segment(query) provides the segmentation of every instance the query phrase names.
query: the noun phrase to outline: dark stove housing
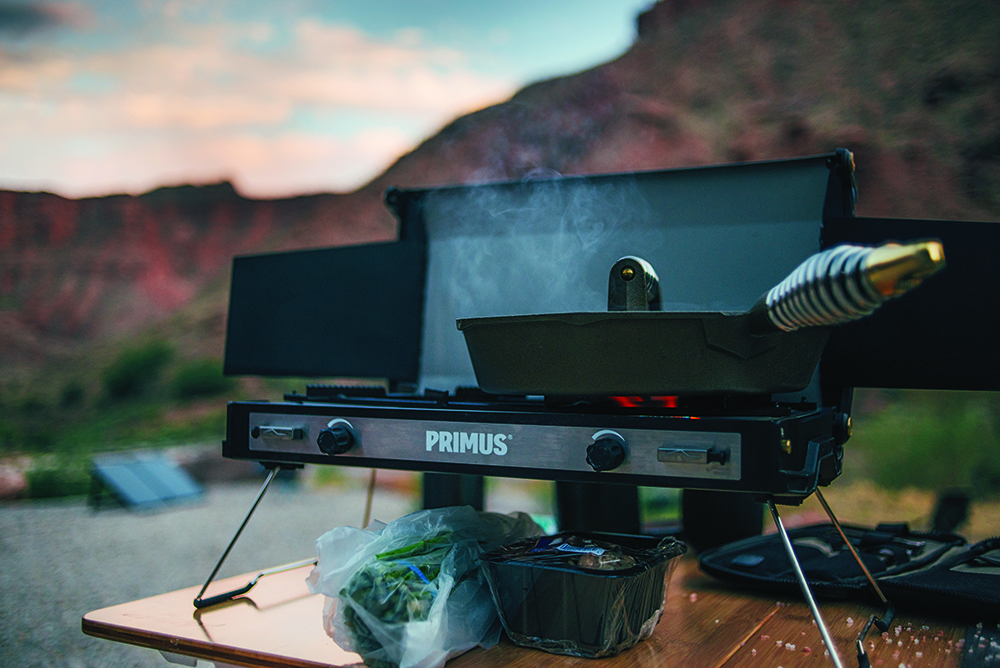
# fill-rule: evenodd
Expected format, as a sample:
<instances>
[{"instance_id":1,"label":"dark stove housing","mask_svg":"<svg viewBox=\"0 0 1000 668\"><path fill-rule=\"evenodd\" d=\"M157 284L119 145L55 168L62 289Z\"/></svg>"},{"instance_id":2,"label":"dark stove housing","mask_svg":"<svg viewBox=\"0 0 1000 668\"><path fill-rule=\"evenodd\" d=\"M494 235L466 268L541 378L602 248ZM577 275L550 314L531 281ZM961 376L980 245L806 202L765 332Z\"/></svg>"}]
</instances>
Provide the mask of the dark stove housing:
<instances>
[{"instance_id":1,"label":"dark stove housing","mask_svg":"<svg viewBox=\"0 0 1000 668\"><path fill-rule=\"evenodd\" d=\"M233 266L225 365L228 374L385 379L383 390L315 387L279 402L233 402L229 407L224 456L275 464L313 463L602 483L745 492L794 504L840 475L854 387L1000 390L1000 352L992 340L1000 287L988 257L1000 244L1000 226L992 223L855 218L855 184L848 151L826 155L737 165L410 190L389 190L385 200L401 221L398 242L235 258ZM867 243L933 237L943 241L949 267L906 297L889 303L870 317L835 329L810 383L800 391L774 395L612 399L589 397L498 397L480 393L456 318L607 309L608 269L623 255L640 255L658 272L663 310L742 311L810 255L840 242ZM334 453L317 442L337 443Z\"/></svg>"}]
</instances>

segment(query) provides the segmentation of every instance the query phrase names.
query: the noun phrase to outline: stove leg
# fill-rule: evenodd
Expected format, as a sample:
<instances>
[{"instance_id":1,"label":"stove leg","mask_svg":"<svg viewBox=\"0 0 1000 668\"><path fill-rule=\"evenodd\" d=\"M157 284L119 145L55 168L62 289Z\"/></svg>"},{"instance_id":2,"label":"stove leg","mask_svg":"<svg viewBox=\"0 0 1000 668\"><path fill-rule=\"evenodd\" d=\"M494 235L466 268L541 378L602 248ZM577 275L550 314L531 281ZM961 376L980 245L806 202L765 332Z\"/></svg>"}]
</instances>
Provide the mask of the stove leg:
<instances>
[{"instance_id":1,"label":"stove leg","mask_svg":"<svg viewBox=\"0 0 1000 668\"><path fill-rule=\"evenodd\" d=\"M819 629L824 643L836 668L844 668L835 645L820 612L793 548L791 541L785 529L778 513L776 505L772 499L768 499L767 503L773 519L782 540L785 550L789 557L801 590L812 613L814 619Z\"/></svg>"},{"instance_id":2,"label":"stove leg","mask_svg":"<svg viewBox=\"0 0 1000 668\"><path fill-rule=\"evenodd\" d=\"M860 665L868 665L868 659L863 642L869 630L873 624L882 632L888 631L893 620L895 612L894 607L883 593L872 575L847 537L837 518L823 496L818 487L815 493L829 518L882 603L886 607L886 611L881 618L873 614L869 618L856 642L856 646Z\"/></svg>"},{"instance_id":3,"label":"stove leg","mask_svg":"<svg viewBox=\"0 0 1000 668\"><path fill-rule=\"evenodd\" d=\"M270 464L267 476L250 509L202 588L193 602L196 609L220 602L213 596L210 603L203 601L202 597L213 580L256 509L271 483L281 469L288 468L301 468L292 464L288 466L275 464Z\"/></svg>"}]
</instances>

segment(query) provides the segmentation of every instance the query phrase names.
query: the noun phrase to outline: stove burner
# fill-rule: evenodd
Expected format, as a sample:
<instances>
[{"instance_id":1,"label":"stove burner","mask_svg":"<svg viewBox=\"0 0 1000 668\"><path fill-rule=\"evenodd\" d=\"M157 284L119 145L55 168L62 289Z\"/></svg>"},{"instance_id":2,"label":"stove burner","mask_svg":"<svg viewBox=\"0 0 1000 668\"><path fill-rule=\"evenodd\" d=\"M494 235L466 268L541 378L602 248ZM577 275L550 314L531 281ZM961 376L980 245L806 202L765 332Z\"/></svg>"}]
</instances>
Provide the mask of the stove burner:
<instances>
[{"instance_id":1,"label":"stove burner","mask_svg":"<svg viewBox=\"0 0 1000 668\"><path fill-rule=\"evenodd\" d=\"M391 393L381 386L307 385L305 395L294 391L283 396L287 402L362 405L376 405L390 407L446 407L454 409L514 409L518 410L593 413L620 415L642 415L696 419L704 417L787 417L796 412L816 410L817 404L803 400L798 402L777 402L769 395L653 396L608 397L499 395L488 393L474 387L460 387L452 392L428 389L420 393L403 392Z\"/></svg>"}]
</instances>

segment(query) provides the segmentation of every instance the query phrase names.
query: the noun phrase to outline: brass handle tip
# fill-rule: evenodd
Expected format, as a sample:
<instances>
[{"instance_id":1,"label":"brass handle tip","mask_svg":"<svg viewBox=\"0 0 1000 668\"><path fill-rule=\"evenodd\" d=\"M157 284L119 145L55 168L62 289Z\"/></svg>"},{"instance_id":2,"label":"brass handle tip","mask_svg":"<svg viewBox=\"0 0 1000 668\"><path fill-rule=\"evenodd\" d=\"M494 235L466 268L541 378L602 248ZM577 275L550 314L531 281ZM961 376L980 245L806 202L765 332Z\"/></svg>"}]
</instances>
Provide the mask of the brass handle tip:
<instances>
[{"instance_id":1,"label":"brass handle tip","mask_svg":"<svg viewBox=\"0 0 1000 668\"><path fill-rule=\"evenodd\" d=\"M885 297L897 296L917 286L927 278L944 268L946 264L943 245L939 240L927 240L905 244L889 243L875 249L865 261L865 274L874 288Z\"/></svg>"}]
</instances>

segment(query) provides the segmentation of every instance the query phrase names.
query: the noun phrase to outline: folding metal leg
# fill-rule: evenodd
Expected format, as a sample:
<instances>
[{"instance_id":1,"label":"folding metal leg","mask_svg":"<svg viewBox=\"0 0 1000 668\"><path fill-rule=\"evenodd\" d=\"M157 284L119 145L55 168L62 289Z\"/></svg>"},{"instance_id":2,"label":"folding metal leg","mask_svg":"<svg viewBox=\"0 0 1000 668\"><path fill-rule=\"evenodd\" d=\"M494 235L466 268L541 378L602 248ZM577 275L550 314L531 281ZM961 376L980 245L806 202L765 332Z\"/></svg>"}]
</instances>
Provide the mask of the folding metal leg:
<instances>
[{"instance_id":1,"label":"folding metal leg","mask_svg":"<svg viewBox=\"0 0 1000 668\"><path fill-rule=\"evenodd\" d=\"M287 468L301 468L297 466L288 466L271 464L267 476L252 505L244 519L210 575L193 602L194 606L199 609L219 603L243 592L238 590L206 599L201 599L218 572L263 497L269 486L280 470Z\"/></svg>"},{"instance_id":2,"label":"folding metal leg","mask_svg":"<svg viewBox=\"0 0 1000 668\"><path fill-rule=\"evenodd\" d=\"M768 499L767 503L772 516L792 565L800 587L815 620L827 649L833 662L837 668L844 668L835 645L820 612L793 548L791 541L782 523L773 499Z\"/></svg>"},{"instance_id":3,"label":"folding metal leg","mask_svg":"<svg viewBox=\"0 0 1000 668\"><path fill-rule=\"evenodd\" d=\"M863 562L844 532L838 520L819 489L817 487L816 494L822 506L847 547L865 575L876 594L887 609L882 618L872 614L863 628L856 643L857 655L860 668L868 668L870 664L864 648L864 640L873 623L881 632L887 632L895 616L895 609L882 592L875 579Z\"/></svg>"},{"instance_id":4,"label":"folding metal leg","mask_svg":"<svg viewBox=\"0 0 1000 668\"><path fill-rule=\"evenodd\" d=\"M886 611L881 618L873 614L864 626L856 642L857 657L859 668L870 668L870 662L864 647L864 640L873 623L882 633L888 630L894 618L895 609L882 592L876 581L845 534L841 525L819 489L815 493L829 518L881 601L886 607ZM790 538L785 530L773 500L768 499L767 503L787 553L792 563L794 572L832 659L837 668L842 668L842 663L816 604L810 588L795 554Z\"/></svg>"}]
</instances>

